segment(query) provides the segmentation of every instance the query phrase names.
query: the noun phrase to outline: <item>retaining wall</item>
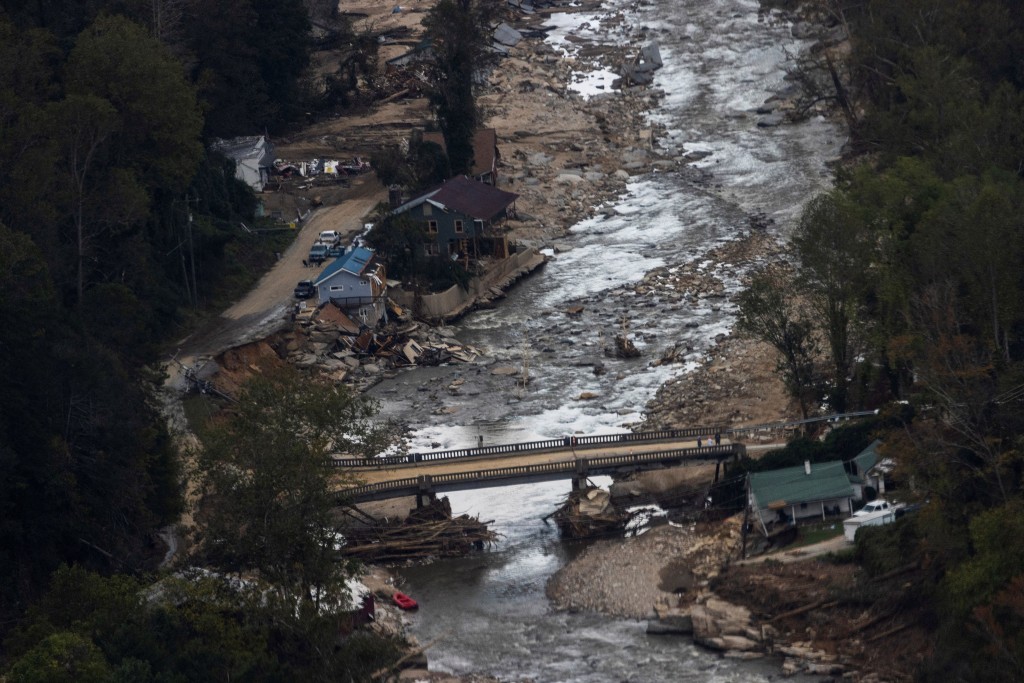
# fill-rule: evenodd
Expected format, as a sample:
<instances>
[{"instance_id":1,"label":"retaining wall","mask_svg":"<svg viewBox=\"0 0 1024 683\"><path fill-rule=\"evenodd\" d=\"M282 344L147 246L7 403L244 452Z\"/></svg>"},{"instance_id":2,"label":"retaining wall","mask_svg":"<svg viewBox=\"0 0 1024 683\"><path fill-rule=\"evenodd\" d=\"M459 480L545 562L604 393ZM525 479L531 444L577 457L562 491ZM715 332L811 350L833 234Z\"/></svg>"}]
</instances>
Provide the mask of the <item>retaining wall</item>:
<instances>
[{"instance_id":1,"label":"retaining wall","mask_svg":"<svg viewBox=\"0 0 1024 683\"><path fill-rule=\"evenodd\" d=\"M389 288L388 295L393 301L406 308L416 311L418 315L424 318L436 320L451 320L470 311L479 298L493 298L490 289L495 288L503 289L524 274L544 263L544 257L533 247L514 253L507 258L492 263L484 277L475 277L470 280L468 290L463 290L457 284L445 291L419 297L419 303L416 303L416 294L396 287Z\"/></svg>"}]
</instances>

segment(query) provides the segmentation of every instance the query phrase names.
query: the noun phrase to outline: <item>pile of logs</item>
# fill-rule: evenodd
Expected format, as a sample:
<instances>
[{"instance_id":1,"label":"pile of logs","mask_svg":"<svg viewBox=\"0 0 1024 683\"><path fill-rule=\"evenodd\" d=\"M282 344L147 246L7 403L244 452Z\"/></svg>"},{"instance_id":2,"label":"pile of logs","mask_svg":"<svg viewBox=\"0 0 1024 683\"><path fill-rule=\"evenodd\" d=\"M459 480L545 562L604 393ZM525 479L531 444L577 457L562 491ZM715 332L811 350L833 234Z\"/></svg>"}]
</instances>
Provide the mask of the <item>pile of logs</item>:
<instances>
[{"instance_id":1,"label":"pile of logs","mask_svg":"<svg viewBox=\"0 0 1024 683\"><path fill-rule=\"evenodd\" d=\"M345 529L346 544L340 550L345 557L365 562L388 563L425 560L433 558L462 556L474 550L480 550L497 539L497 534L487 528L491 522L481 522L478 518L462 515L452 519L447 497L412 512L406 520L399 522L379 522Z\"/></svg>"}]
</instances>

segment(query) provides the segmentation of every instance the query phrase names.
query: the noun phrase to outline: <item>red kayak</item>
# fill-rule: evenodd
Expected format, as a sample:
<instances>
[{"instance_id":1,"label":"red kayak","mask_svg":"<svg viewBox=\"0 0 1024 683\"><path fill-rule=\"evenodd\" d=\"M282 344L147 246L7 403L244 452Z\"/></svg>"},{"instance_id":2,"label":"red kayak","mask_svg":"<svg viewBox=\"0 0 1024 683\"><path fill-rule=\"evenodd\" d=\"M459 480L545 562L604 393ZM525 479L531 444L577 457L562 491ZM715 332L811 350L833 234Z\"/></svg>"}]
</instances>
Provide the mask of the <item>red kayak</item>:
<instances>
[{"instance_id":1,"label":"red kayak","mask_svg":"<svg viewBox=\"0 0 1024 683\"><path fill-rule=\"evenodd\" d=\"M400 608L404 610L413 610L418 608L418 604L415 600L401 592L395 592L392 597L394 603Z\"/></svg>"}]
</instances>

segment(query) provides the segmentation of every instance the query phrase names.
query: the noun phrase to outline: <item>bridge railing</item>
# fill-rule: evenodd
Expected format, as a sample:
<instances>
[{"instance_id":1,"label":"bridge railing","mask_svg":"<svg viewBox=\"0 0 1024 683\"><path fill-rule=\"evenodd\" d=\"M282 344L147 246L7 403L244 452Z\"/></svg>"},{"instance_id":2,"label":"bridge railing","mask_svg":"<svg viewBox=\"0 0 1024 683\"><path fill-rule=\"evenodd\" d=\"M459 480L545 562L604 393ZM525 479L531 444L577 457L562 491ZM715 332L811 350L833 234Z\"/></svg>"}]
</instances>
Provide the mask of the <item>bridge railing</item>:
<instances>
[{"instance_id":1,"label":"bridge railing","mask_svg":"<svg viewBox=\"0 0 1024 683\"><path fill-rule=\"evenodd\" d=\"M410 464L441 461L461 458L500 455L510 455L576 448L582 449L598 447L614 444L640 443L664 440L677 440L683 438L712 437L715 432L713 427L699 428L673 429L586 436L567 436L562 438L503 444L462 449L416 453L378 458L334 458L327 461L331 467L377 467L389 465Z\"/></svg>"},{"instance_id":2,"label":"bridge railing","mask_svg":"<svg viewBox=\"0 0 1024 683\"><path fill-rule=\"evenodd\" d=\"M584 477L591 473L624 467L657 464L663 465L689 460L723 460L743 453L744 447L739 444L678 449L668 451L581 458L577 460L483 469L466 472L448 473L405 478L347 488L338 492L339 500L357 501L362 497L378 493L394 492L398 495L412 491L429 491L435 487L449 484L470 482L483 484L507 479L556 474Z\"/></svg>"},{"instance_id":3,"label":"bridge railing","mask_svg":"<svg viewBox=\"0 0 1024 683\"><path fill-rule=\"evenodd\" d=\"M415 453L377 458L332 458L327 461L328 466L350 468L377 467L442 461L461 458L522 454L557 450L594 448L614 444L641 443L681 439L712 438L716 435L732 436L761 432L777 431L823 421L833 422L875 415L878 411L859 411L797 420L761 424L743 427L721 427L711 426L585 436L566 436L562 438L484 446L472 448Z\"/></svg>"}]
</instances>

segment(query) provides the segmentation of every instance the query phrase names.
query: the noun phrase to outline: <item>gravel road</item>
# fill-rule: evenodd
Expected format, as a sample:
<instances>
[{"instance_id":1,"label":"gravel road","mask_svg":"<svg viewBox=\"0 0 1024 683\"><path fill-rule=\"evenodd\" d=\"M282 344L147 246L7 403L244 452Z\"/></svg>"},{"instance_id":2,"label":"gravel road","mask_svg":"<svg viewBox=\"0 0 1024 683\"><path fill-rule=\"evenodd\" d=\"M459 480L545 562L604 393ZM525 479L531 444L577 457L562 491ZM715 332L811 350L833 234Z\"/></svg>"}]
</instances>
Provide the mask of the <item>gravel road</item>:
<instances>
[{"instance_id":1,"label":"gravel road","mask_svg":"<svg viewBox=\"0 0 1024 683\"><path fill-rule=\"evenodd\" d=\"M179 350L177 358L185 365L195 365L198 359L215 355L234 346L264 338L285 322L288 310L294 301L292 291L299 280L314 279L324 267L304 267L303 262L321 230L336 230L342 234L344 244L361 231L366 218L379 202L386 200L387 194L374 175L364 175L354 179L342 203L317 209L301 228L294 241L275 264L245 296L193 334L178 342ZM168 368L170 375L168 386L181 389L180 365Z\"/></svg>"}]
</instances>

